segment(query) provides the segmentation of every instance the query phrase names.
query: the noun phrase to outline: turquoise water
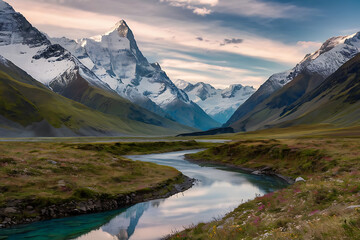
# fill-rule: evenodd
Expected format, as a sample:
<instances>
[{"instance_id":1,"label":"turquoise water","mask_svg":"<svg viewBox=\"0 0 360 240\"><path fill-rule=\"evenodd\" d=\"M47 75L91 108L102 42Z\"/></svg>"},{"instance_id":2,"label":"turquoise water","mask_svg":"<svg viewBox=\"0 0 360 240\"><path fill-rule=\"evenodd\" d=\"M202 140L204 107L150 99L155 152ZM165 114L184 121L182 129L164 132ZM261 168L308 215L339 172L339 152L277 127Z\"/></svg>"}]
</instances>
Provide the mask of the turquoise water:
<instances>
[{"instance_id":1,"label":"turquoise water","mask_svg":"<svg viewBox=\"0 0 360 240\"><path fill-rule=\"evenodd\" d=\"M252 199L257 195L262 195L276 190L285 187L285 183L278 179L270 177L250 175L240 171L234 171L227 168L212 165L200 166L184 160L184 154L193 153L200 150L187 151L135 156L127 156L131 159L152 162L163 165L175 167L186 175L199 180L193 188L166 199L155 200L137 204L131 207L109 212L97 214L92 214L40 222L11 229L0 230L0 239L52 239L105 240L109 239L116 240L148 240L159 239L172 232L187 226L201 222L206 222L222 216L247 200Z\"/></svg>"}]
</instances>

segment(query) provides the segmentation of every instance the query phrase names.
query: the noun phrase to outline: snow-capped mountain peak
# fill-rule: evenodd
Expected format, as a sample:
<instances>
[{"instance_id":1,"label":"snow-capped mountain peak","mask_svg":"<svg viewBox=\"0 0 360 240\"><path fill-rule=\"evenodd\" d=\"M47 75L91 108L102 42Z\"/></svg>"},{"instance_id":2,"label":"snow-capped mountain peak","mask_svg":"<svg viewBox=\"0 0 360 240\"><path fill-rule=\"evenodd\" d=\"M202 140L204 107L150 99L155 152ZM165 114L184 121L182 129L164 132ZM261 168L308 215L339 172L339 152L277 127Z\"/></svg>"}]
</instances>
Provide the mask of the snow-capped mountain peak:
<instances>
[{"instance_id":1,"label":"snow-capped mountain peak","mask_svg":"<svg viewBox=\"0 0 360 240\"><path fill-rule=\"evenodd\" d=\"M47 86L56 79L60 78L65 73L72 69L78 69L80 75L91 84L104 89L110 90L109 86L108 86L95 76L90 74L88 69L81 63L68 51L58 44L51 44L50 40L42 33L28 22L24 16L14 10L10 5L5 2L0 0L0 54L24 70L30 75Z\"/></svg>"},{"instance_id":2,"label":"snow-capped mountain peak","mask_svg":"<svg viewBox=\"0 0 360 240\"><path fill-rule=\"evenodd\" d=\"M302 61L297 64L293 69L272 75L259 89L261 91L267 91L267 94L274 92L288 83L298 76L301 72L306 71L320 75L324 79L331 75L333 73L341 66L360 52L360 32L347 36L343 36L333 37L325 41L318 50L311 54L307 54Z\"/></svg>"},{"instance_id":3,"label":"snow-capped mountain peak","mask_svg":"<svg viewBox=\"0 0 360 240\"><path fill-rule=\"evenodd\" d=\"M122 19L117 23L116 24L107 34L111 34L112 32L116 32L118 33L120 37L125 38L131 37L132 33L129 27L125 21L125 20Z\"/></svg>"},{"instance_id":4,"label":"snow-capped mountain peak","mask_svg":"<svg viewBox=\"0 0 360 240\"><path fill-rule=\"evenodd\" d=\"M280 89L293 80L302 73L308 74L313 76L317 76L315 80L311 83L311 87L308 90L317 86L337 70L344 64L360 52L360 32L347 36L333 37L325 41L318 50L311 54L307 54L302 61L297 64L293 69L272 75L264 84L262 84L255 94L239 108L226 124L228 126L242 118L260 104L272 94Z\"/></svg>"},{"instance_id":5,"label":"snow-capped mountain peak","mask_svg":"<svg viewBox=\"0 0 360 240\"><path fill-rule=\"evenodd\" d=\"M181 79L178 79L174 81L174 83L179 89L183 90L187 88L188 86L192 85L192 84L186 81Z\"/></svg>"},{"instance_id":6,"label":"snow-capped mountain peak","mask_svg":"<svg viewBox=\"0 0 360 240\"><path fill-rule=\"evenodd\" d=\"M249 86L245 86L245 87L240 84L236 84L232 85L225 89L215 89L212 85L205 83L201 82L194 84L188 82L183 80L178 80L174 82L180 90L181 89L185 91L191 100L198 104L207 113L216 120L221 123L225 123L240 105L244 102L255 92L254 88Z\"/></svg>"},{"instance_id":7,"label":"snow-capped mountain peak","mask_svg":"<svg viewBox=\"0 0 360 240\"><path fill-rule=\"evenodd\" d=\"M228 88L223 90L222 95L223 98L231 98L235 97L236 93L244 88L244 86L240 84L233 84L235 85L230 85ZM253 87L248 87L251 88L253 89Z\"/></svg>"},{"instance_id":8,"label":"snow-capped mountain peak","mask_svg":"<svg viewBox=\"0 0 360 240\"><path fill-rule=\"evenodd\" d=\"M324 42L320 48L320 49L311 54L306 56L293 70L292 78L295 78L300 71L306 70L320 75L324 78L328 77L346 62L356 55L360 50L360 32L347 36L333 37Z\"/></svg>"},{"instance_id":9,"label":"snow-capped mountain peak","mask_svg":"<svg viewBox=\"0 0 360 240\"><path fill-rule=\"evenodd\" d=\"M149 63L147 59L142 54L138 47L132 31L125 21L121 19L108 33L94 37L81 39L76 41L63 38L57 39L52 39L53 43L58 43L68 50L73 54L98 77L121 96L149 110L162 115L170 116L181 123L192 126L204 129L218 126L218 123L214 121L194 103L190 101L186 93L175 86L175 85L161 68L160 64L156 63ZM198 119L203 118L203 123L208 127L199 126L199 124L184 116L181 112L185 110L196 112ZM174 108L182 108L181 111Z\"/></svg>"}]
</instances>

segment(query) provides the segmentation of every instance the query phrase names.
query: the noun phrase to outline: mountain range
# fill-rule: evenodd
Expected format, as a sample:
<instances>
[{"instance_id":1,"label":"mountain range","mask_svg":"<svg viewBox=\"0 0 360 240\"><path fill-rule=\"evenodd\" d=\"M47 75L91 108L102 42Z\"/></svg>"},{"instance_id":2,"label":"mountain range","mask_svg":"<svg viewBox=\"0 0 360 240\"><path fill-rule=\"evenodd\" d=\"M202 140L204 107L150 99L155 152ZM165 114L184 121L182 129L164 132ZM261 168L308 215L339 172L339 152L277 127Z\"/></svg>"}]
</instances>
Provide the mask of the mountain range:
<instances>
[{"instance_id":1,"label":"mountain range","mask_svg":"<svg viewBox=\"0 0 360 240\"><path fill-rule=\"evenodd\" d=\"M124 110L135 116L145 118L152 123L145 123L141 121L132 120L125 116L106 114L93 109L55 93L33 78L11 62L0 56L0 136L5 137L27 137L46 136L50 137L73 136L101 136L148 135L160 134L164 135L194 130L166 119L164 119L133 104L124 100L124 107L129 106L129 108Z\"/></svg>"},{"instance_id":2,"label":"mountain range","mask_svg":"<svg viewBox=\"0 0 360 240\"><path fill-rule=\"evenodd\" d=\"M304 59L291 70L273 75L242 105L238 108L234 114L224 126L231 127L236 131L249 131L267 128L281 125L287 122L287 125L295 124L296 121L291 124L287 121L301 116L307 113L304 108L299 112L295 113L299 108L293 109L292 107L307 99L309 94L320 89L324 84L334 78L333 74L348 61L353 59L360 51L360 32L349 36L334 37L327 40L321 47L321 48L312 54L308 54ZM320 112L316 122L333 122L326 118L321 119ZM288 112L291 108L291 118ZM312 110L314 106L307 108Z\"/></svg>"},{"instance_id":3,"label":"mountain range","mask_svg":"<svg viewBox=\"0 0 360 240\"><path fill-rule=\"evenodd\" d=\"M197 128L204 130L219 126L220 124L207 115L196 103L192 102L182 90L178 89L161 68L158 63L149 63L139 49L135 40L133 33L124 20L121 20L108 32L102 35L76 40L72 40L65 38L57 38L51 39L52 43L60 45L73 54L76 58L96 75L102 82L107 84L116 93L132 102L160 115L174 120L182 124ZM60 85L61 90L64 87Z\"/></svg>"},{"instance_id":4,"label":"mountain range","mask_svg":"<svg viewBox=\"0 0 360 240\"><path fill-rule=\"evenodd\" d=\"M46 35L36 29L19 13L14 11L12 7L4 1L0 1L0 52L5 66L11 65L11 68L3 67L3 80L10 81L15 84L13 80L20 82L24 81L23 78L32 78L32 85L41 86L72 100L80 103L84 111L96 110L93 114L100 116L107 116L104 121L96 124L81 124L75 127L67 125L65 120L62 125L47 121L51 126L59 129L55 135L106 135L110 133L114 135L120 135L132 133L140 134L180 132L196 129L175 123L169 116L164 117L143 108L122 97L107 84L101 80L98 76L83 64L75 56L58 44L52 44ZM32 129L32 124L36 124L35 117L32 122L23 121L23 116L17 106L6 101L12 98L5 99L5 95L1 95L0 99L4 107L0 113L2 120L1 126L8 137L12 133L19 137L22 131L17 131L15 125L22 129L28 127ZM44 103L38 102L34 103L27 94L25 88L19 89L15 87L14 98L25 100L33 105L36 110L40 104L51 104L51 99L43 98ZM72 119L74 112L81 112L70 107L71 103L67 103L69 112L64 119ZM48 135L41 131L32 131L28 134L24 131L23 135L39 136ZM8 78L8 75L12 76L11 71L19 72L24 71L19 76ZM9 119L7 110L19 113L20 115L13 114L13 117ZM52 105L53 111L61 108L55 103ZM17 122L22 126L11 124L16 118L18 116ZM91 131L79 131L83 128L93 129ZM89 118L78 120L88 122ZM52 94L47 94L50 98L55 98ZM63 102L64 98L60 99L57 103ZM32 87L26 86L29 91ZM61 126L65 127L61 132ZM36 80L37 84L33 84ZM205 117L209 117L204 113Z\"/></svg>"},{"instance_id":5,"label":"mountain range","mask_svg":"<svg viewBox=\"0 0 360 240\"><path fill-rule=\"evenodd\" d=\"M124 20L120 21L109 33L96 37L77 41L65 39L50 39L30 24L22 14L17 12L7 3L0 0L0 54L5 62L11 62L13 67L23 71L35 81L39 82L44 86L54 92L79 103L85 108L95 110L100 114L105 114L135 123L126 126L124 132L119 125L111 131L104 131L95 127L91 134L97 135L111 132L115 134L142 133L143 127L138 127L136 123L148 125L147 130L143 133L165 133L158 127L168 129L168 134L200 129L204 130L221 125L203 111L199 106L190 100L186 94L175 86L158 64L150 64L138 48L134 36ZM90 132L71 129L64 135L88 135ZM8 74L9 69L4 68L4 74ZM6 113L0 112L0 115L3 119ZM8 124L3 124L2 128L6 128ZM8 136L11 131L6 130ZM22 79L15 78L16 82ZM36 131L30 134L36 135ZM5 99L0 99L5 103ZM120 120L119 124L124 124ZM14 128L10 128L15 132Z\"/></svg>"},{"instance_id":6,"label":"mountain range","mask_svg":"<svg viewBox=\"0 0 360 240\"><path fill-rule=\"evenodd\" d=\"M223 124L232 116L236 109L248 99L255 91L254 87L248 86L243 86L239 84L230 85L227 89L215 89L212 85L201 82L194 84L188 82L183 80L176 80L174 83L178 88L182 90L188 95L189 99L197 104L210 116L215 120Z\"/></svg>"}]
</instances>

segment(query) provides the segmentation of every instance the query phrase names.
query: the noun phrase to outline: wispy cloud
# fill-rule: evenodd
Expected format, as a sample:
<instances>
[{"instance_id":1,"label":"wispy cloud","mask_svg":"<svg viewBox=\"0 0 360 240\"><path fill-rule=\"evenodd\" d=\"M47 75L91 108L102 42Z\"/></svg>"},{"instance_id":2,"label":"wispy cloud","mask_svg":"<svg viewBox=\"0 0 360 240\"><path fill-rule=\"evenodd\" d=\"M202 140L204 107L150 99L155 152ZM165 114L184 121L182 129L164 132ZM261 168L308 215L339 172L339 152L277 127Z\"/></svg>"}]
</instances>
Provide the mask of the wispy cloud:
<instances>
[{"instance_id":1,"label":"wispy cloud","mask_svg":"<svg viewBox=\"0 0 360 240\"><path fill-rule=\"evenodd\" d=\"M227 67L195 61L188 61L176 59L163 59L160 63L162 67L166 69L167 74L173 79L183 79L195 83L200 81L212 84L214 86L220 88L224 88L232 84L240 84L251 85L257 87L264 81L264 77L260 76L256 76L256 72L251 71L247 69L242 69L230 67ZM222 79L219 82L219 76Z\"/></svg>"},{"instance_id":2,"label":"wispy cloud","mask_svg":"<svg viewBox=\"0 0 360 240\"><path fill-rule=\"evenodd\" d=\"M164 2L168 3L172 6L177 7L181 7L183 8L192 10L194 14L204 16L209 14L213 11L208 8L208 7L215 6L218 4L218 0L160 0L160 2Z\"/></svg>"},{"instance_id":3,"label":"wispy cloud","mask_svg":"<svg viewBox=\"0 0 360 240\"><path fill-rule=\"evenodd\" d=\"M190 53L196 53L208 56L215 56L219 53L232 55L236 55L238 59L247 58L258 59L258 69L262 67L261 62L269 61L290 66L300 61L309 50L317 46L314 42L285 43L227 26L218 21L194 21L181 13L176 12L187 6L210 9L214 11L225 11L227 4L233 3L234 9L239 3L252 4L259 4L260 0L253 1L243 0L236 1L228 0L165 0L161 3L157 0L123 0L120 5L117 0L105 0L101 1L89 0L74 1L68 0L8 0L16 9L21 12L37 27L51 36L76 38L87 37L103 33L109 29L121 18L125 19L133 31L141 49L147 56L151 55L152 61L160 61L165 71L174 79L179 78L190 81L202 81L214 84L216 86L224 86L235 83L240 83L257 87L272 73L287 69L273 69L271 73L267 70L256 74L251 71L244 71L243 67L224 67L228 62L218 63L192 57ZM145 13L141 8L133 6L145 6L149 11ZM261 11L262 7L256 7L257 10L248 10L254 13ZM180 4L180 9L169 5ZM192 15L190 11L189 15L201 19L205 19ZM286 6L280 4L283 8L283 12ZM185 52L182 54L176 53L180 51Z\"/></svg>"},{"instance_id":4,"label":"wispy cloud","mask_svg":"<svg viewBox=\"0 0 360 240\"><path fill-rule=\"evenodd\" d=\"M193 7L188 7L194 11L192 12L198 15L204 16L210 14L212 11L211 10L204 7L203 8Z\"/></svg>"},{"instance_id":5,"label":"wispy cloud","mask_svg":"<svg viewBox=\"0 0 360 240\"><path fill-rule=\"evenodd\" d=\"M223 46L229 44L239 44L243 42L245 40L238 38L234 38L230 39L224 39L224 42L219 45Z\"/></svg>"},{"instance_id":6,"label":"wispy cloud","mask_svg":"<svg viewBox=\"0 0 360 240\"><path fill-rule=\"evenodd\" d=\"M206 15L215 12L224 13L228 13L236 15L257 17L274 19L279 18L300 18L309 14L314 13L314 10L296 6L297 5L292 4L275 2L260 0L160 0L160 2L166 2L175 7L180 7L190 9L196 14L201 15Z\"/></svg>"}]
</instances>

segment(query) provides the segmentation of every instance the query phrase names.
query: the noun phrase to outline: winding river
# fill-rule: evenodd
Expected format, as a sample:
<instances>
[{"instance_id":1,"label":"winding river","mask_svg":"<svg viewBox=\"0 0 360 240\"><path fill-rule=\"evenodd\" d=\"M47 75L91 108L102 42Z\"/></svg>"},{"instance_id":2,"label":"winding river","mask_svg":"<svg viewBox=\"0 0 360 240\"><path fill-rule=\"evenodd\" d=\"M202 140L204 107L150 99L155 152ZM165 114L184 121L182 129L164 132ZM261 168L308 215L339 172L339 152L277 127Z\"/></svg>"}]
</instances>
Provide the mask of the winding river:
<instances>
[{"instance_id":1,"label":"winding river","mask_svg":"<svg viewBox=\"0 0 360 240\"><path fill-rule=\"evenodd\" d=\"M201 166L184 160L184 154L197 152L201 150L186 151L146 155L126 156L131 159L155 163L174 167L189 177L199 179L191 189L165 199L161 199L140 203L128 208L121 209L114 211L96 214L92 214L40 222L9 229L0 230L0 239L34 239L38 240L47 239L57 240L64 239L93 240L125 240L129 239L138 240L146 240L159 239L172 232L187 226L201 222L207 222L220 217L234 209L241 203L253 198L257 195L262 195L287 186L280 179L264 176L257 176L223 167L211 165Z\"/></svg>"}]
</instances>

